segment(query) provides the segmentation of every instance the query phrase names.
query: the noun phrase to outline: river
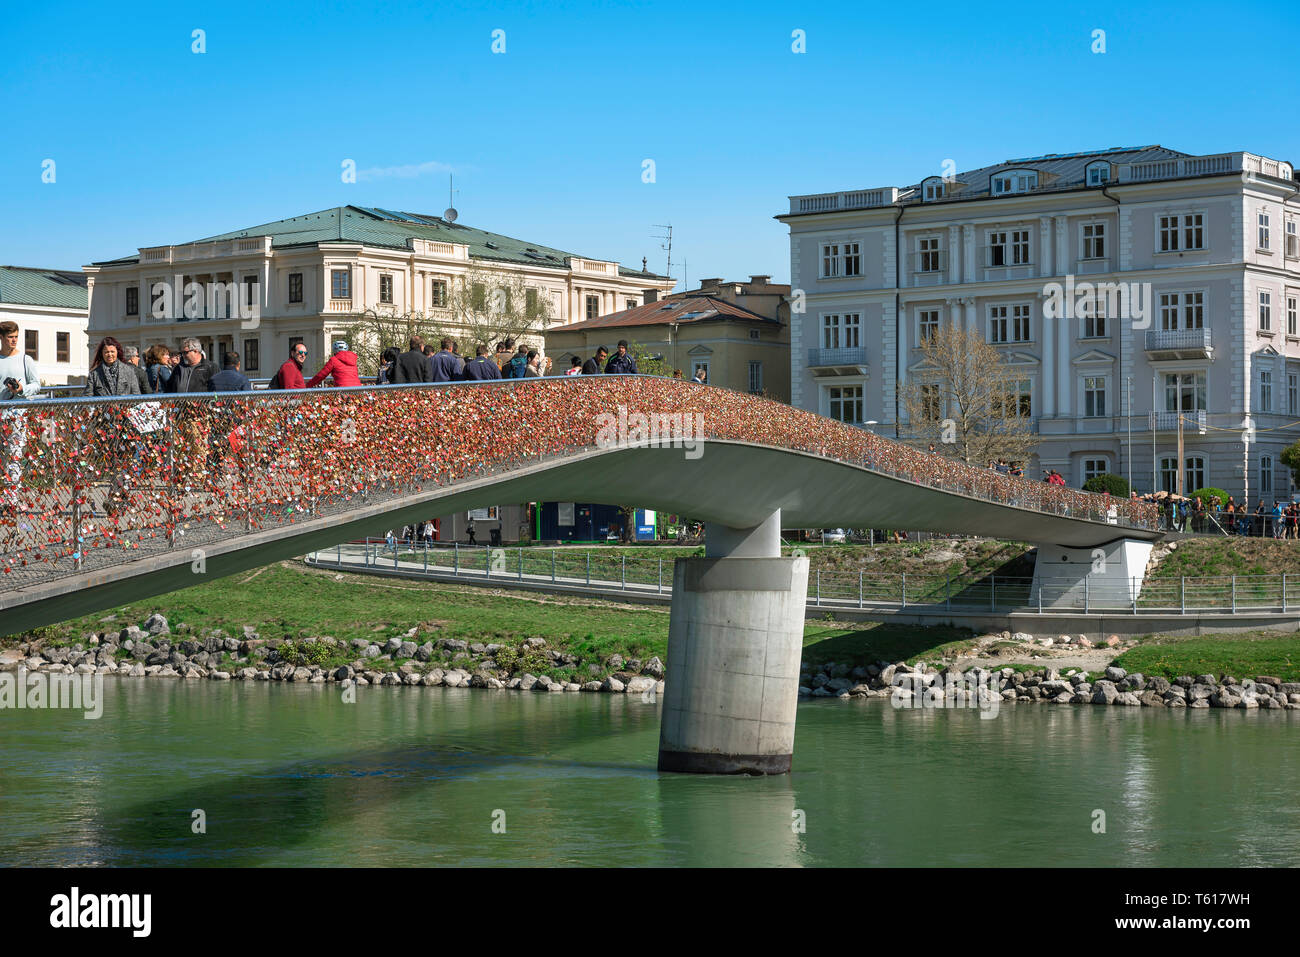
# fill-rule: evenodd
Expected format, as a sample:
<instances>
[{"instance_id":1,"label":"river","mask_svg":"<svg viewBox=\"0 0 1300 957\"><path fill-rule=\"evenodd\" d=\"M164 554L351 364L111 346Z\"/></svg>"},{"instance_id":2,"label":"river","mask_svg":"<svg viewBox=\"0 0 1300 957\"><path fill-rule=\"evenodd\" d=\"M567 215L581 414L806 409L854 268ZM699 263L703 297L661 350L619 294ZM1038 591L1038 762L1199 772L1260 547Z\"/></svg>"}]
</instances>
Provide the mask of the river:
<instances>
[{"instance_id":1,"label":"river","mask_svg":"<svg viewBox=\"0 0 1300 957\"><path fill-rule=\"evenodd\" d=\"M541 694L436 688L362 687L349 705L336 685L109 679L100 720L65 711L0 711L0 863L11 865L579 865L944 866L1293 865L1300 857L1299 713L1039 705L1006 706L990 721L969 710L895 711L886 699L806 700L799 709L793 774L768 778L661 775L655 769L660 704L609 694Z\"/></svg>"}]
</instances>

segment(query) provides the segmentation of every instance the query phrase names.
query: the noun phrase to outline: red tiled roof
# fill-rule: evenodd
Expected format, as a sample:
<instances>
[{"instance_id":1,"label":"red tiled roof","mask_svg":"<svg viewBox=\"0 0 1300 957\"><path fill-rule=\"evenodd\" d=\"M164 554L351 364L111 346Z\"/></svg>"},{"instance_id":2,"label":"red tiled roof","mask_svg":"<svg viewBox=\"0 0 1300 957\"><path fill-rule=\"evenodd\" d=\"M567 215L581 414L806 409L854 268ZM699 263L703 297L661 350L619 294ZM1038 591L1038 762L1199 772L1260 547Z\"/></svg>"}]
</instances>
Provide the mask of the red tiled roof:
<instances>
[{"instance_id":1,"label":"red tiled roof","mask_svg":"<svg viewBox=\"0 0 1300 957\"><path fill-rule=\"evenodd\" d=\"M779 321L762 315L727 301L709 296L698 296L650 303L592 319L551 328L548 332L563 332L612 327L662 325L680 323L727 320L732 319L780 325Z\"/></svg>"}]
</instances>

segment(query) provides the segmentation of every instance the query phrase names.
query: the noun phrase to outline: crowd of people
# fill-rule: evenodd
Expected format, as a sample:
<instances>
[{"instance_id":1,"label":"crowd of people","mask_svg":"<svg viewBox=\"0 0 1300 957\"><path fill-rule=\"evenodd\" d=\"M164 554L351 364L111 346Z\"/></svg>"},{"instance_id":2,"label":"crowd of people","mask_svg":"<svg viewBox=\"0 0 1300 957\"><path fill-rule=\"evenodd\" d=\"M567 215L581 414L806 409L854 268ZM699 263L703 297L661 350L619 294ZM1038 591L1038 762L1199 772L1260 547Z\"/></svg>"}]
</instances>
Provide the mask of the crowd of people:
<instances>
[{"instance_id":1,"label":"crowd of people","mask_svg":"<svg viewBox=\"0 0 1300 957\"><path fill-rule=\"evenodd\" d=\"M485 343L476 347L474 358L468 360L460 354L457 340L443 337L437 350L417 335L411 335L406 353L392 347L381 354L376 384L409 384L431 382L480 381L496 379L519 379L545 377L552 374L553 361L536 349L508 338L497 343L493 352ZM604 374L638 374L637 365L626 340L620 340L613 355L603 346L598 347L593 357L584 362L577 356L572 357L570 368L562 372L564 376Z\"/></svg>"},{"instance_id":2,"label":"crowd of people","mask_svg":"<svg viewBox=\"0 0 1300 957\"><path fill-rule=\"evenodd\" d=\"M1162 490L1152 494L1130 493L1133 500L1147 503L1158 510L1160 529L1181 532L1222 532L1226 534L1283 539L1300 539L1300 503L1276 500L1270 505L1263 499L1258 500L1254 509L1250 509L1248 503L1237 503L1231 494L1222 500L1216 495L1185 496Z\"/></svg>"}]
</instances>

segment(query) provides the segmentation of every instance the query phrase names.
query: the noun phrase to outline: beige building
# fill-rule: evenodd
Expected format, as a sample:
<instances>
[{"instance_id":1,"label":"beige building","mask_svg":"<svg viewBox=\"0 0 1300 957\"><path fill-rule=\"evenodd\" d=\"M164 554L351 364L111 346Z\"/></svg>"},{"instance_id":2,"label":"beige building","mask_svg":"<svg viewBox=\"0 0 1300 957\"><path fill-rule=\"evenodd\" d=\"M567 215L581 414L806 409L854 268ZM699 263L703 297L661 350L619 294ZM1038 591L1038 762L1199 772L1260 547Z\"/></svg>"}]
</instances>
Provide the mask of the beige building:
<instances>
[{"instance_id":1,"label":"beige building","mask_svg":"<svg viewBox=\"0 0 1300 957\"><path fill-rule=\"evenodd\" d=\"M308 366L316 368L327 355L330 341L365 310L400 316L419 312L435 320L450 321L456 285L474 270L526 286L529 313L538 312L538 341L545 326L590 319L643 303L643 289L657 293L671 290L674 280L605 260L582 256L450 222L440 217L347 205L178 245L141 247L135 255L85 266L89 287L91 340L109 334L143 349L157 341L174 345L183 337L197 337L213 359L232 349L242 354L244 371L253 378L269 376L284 360L293 341L303 341L309 348ZM181 295L190 287L203 293L198 296ZM170 304L158 290L172 290Z\"/></svg>"},{"instance_id":2,"label":"beige building","mask_svg":"<svg viewBox=\"0 0 1300 957\"><path fill-rule=\"evenodd\" d=\"M768 276L755 275L746 283L706 278L698 289L654 299L655 290L647 290L645 304L615 313L547 330L547 351L555 360L552 375L568 369L575 354L585 361L603 344L613 355L620 338L635 342L689 379L702 367L709 383L747 393L763 393L786 403L790 398L789 285L771 284Z\"/></svg>"}]
</instances>

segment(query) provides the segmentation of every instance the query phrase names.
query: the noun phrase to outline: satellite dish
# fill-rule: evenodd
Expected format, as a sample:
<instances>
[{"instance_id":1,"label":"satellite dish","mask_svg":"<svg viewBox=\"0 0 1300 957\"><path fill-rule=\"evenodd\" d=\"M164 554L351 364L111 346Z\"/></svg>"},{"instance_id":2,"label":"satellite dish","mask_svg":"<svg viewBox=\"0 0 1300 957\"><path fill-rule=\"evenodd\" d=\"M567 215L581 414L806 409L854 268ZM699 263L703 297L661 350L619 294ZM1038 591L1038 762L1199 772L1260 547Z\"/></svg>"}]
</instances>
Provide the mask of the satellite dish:
<instances>
[{"instance_id":1,"label":"satellite dish","mask_svg":"<svg viewBox=\"0 0 1300 957\"><path fill-rule=\"evenodd\" d=\"M458 212L454 207L450 207L444 211L443 218L449 223L454 223L458 217Z\"/></svg>"}]
</instances>

